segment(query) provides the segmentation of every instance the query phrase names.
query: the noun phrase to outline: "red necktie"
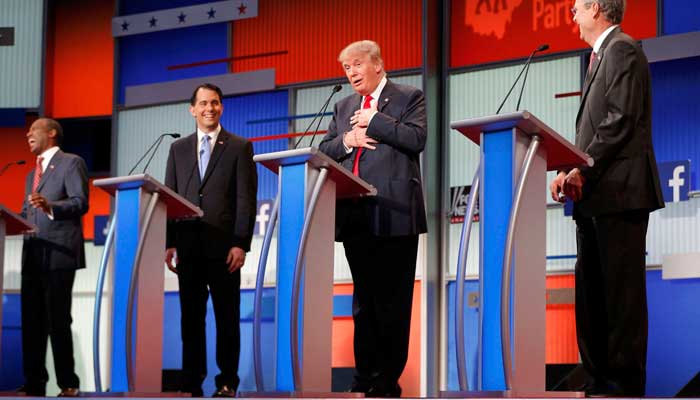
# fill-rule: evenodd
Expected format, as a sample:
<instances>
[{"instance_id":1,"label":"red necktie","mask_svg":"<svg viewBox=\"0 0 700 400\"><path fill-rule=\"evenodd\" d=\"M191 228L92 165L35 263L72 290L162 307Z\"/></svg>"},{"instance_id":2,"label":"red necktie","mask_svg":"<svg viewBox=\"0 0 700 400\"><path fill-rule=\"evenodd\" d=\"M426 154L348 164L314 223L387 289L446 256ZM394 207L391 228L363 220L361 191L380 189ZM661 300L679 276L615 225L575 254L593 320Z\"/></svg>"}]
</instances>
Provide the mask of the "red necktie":
<instances>
[{"instance_id":1,"label":"red necktie","mask_svg":"<svg viewBox=\"0 0 700 400\"><path fill-rule=\"evenodd\" d=\"M42 167L42 165L43 157L39 156L38 158L37 156L36 166L34 175L32 187L32 193L36 193L40 181L43 174Z\"/></svg>"},{"instance_id":2,"label":"red necktie","mask_svg":"<svg viewBox=\"0 0 700 400\"><path fill-rule=\"evenodd\" d=\"M590 56L588 70L589 75L591 73L593 64L597 56L596 52L592 52Z\"/></svg>"},{"instance_id":3,"label":"red necktie","mask_svg":"<svg viewBox=\"0 0 700 400\"><path fill-rule=\"evenodd\" d=\"M353 173L355 176L359 176L359 162L360 158L363 148L361 147L360 146L357 150L353 166ZM369 96L366 96L364 102L362 106L362 109L367 109L371 107L371 100L373 99L371 95L367 95Z\"/></svg>"}]
</instances>

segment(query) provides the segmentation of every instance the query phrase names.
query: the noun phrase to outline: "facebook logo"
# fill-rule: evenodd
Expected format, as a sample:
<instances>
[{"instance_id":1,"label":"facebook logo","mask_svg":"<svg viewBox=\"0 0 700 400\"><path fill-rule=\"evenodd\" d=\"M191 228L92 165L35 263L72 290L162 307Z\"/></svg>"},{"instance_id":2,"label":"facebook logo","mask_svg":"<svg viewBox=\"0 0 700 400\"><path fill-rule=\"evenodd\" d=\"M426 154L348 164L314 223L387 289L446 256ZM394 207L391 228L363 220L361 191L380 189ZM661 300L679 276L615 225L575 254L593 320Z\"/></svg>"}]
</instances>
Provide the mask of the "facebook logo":
<instances>
[{"instance_id":1,"label":"facebook logo","mask_svg":"<svg viewBox=\"0 0 700 400\"><path fill-rule=\"evenodd\" d=\"M672 202L687 201L690 188L690 160L664 162L658 164L662 190L665 202Z\"/></svg>"},{"instance_id":2,"label":"facebook logo","mask_svg":"<svg viewBox=\"0 0 700 400\"><path fill-rule=\"evenodd\" d=\"M108 231L109 227L108 225L109 219L109 215L94 215L94 221L93 242L95 246L101 246L105 244Z\"/></svg>"},{"instance_id":3,"label":"facebook logo","mask_svg":"<svg viewBox=\"0 0 700 400\"><path fill-rule=\"evenodd\" d=\"M264 236L266 231L268 228L271 216L273 204L273 200L262 200L257 202L257 211L255 224L254 235L259 236Z\"/></svg>"}]
</instances>

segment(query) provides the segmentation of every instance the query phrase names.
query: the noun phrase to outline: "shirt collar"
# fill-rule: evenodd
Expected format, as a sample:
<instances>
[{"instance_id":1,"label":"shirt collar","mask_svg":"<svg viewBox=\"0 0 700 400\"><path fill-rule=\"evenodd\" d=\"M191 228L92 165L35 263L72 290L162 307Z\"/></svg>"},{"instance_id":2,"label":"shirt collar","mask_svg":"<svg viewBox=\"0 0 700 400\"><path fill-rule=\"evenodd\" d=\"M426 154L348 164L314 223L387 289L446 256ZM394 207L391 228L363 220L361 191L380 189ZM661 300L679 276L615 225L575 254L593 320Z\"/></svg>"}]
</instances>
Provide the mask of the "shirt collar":
<instances>
[{"instance_id":1,"label":"shirt collar","mask_svg":"<svg viewBox=\"0 0 700 400\"><path fill-rule=\"evenodd\" d=\"M380 81L377 87L370 95L375 103L376 104L378 104L378 100L387 82L386 73ZM364 97L363 95L361 104L364 104L365 95Z\"/></svg>"},{"instance_id":2,"label":"shirt collar","mask_svg":"<svg viewBox=\"0 0 700 400\"><path fill-rule=\"evenodd\" d=\"M201 141L204 135L207 134L211 137L210 143L215 143L218 136L221 130L222 129L220 123L213 132L206 133L201 130L197 127L197 135L198 143L201 143Z\"/></svg>"},{"instance_id":3,"label":"shirt collar","mask_svg":"<svg viewBox=\"0 0 700 400\"><path fill-rule=\"evenodd\" d=\"M593 48L593 52L597 54L598 54L603 43L607 37L613 30L619 26L620 25L612 25L603 32L598 38L594 44Z\"/></svg>"},{"instance_id":4,"label":"shirt collar","mask_svg":"<svg viewBox=\"0 0 700 400\"><path fill-rule=\"evenodd\" d=\"M46 169L46 167L55 154L59 151L59 147L57 146L53 146L41 153L41 154L38 156L43 158L42 163L42 171Z\"/></svg>"}]
</instances>

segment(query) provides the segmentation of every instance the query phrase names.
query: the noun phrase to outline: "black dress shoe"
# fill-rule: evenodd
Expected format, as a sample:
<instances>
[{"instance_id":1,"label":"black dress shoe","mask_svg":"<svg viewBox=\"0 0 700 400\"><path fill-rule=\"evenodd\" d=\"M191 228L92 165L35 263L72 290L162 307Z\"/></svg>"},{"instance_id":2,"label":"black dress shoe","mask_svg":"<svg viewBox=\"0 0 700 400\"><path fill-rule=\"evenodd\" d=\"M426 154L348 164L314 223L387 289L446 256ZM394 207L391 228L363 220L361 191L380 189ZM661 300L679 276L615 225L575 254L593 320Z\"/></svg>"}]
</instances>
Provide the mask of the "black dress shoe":
<instances>
[{"instance_id":1,"label":"black dress shoe","mask_svg":"<svg viewBox=\"0 0 700 400\"><path fill-rule=\"evenodd\" d=\"M78 388L63 388L57 396L58 397L80 397L80 392Z\"/></svg>"},{"instance_id":2,"label":"black dress shoe","mask_svg":"<svg viewBox=\"0 0 700 400\"><path fill-rule=\"evenodd\" d=\"M44 397L45 397L45 388L38 388L28 385L23 385L16 389L16 391L17 395L21 396Z\"/></svg>"},{"instance_id":3,"label":"black dress shoe","mask_svg":"<svg viewBox=\"0 0 700 400\"><path fill-rule=\"evenodd\" d=\"M212 397L236 397L236 390L235 390L231 388L227 385L222 385L220 388L215 391L212 395Z\"/></svg>"}]
</instances>

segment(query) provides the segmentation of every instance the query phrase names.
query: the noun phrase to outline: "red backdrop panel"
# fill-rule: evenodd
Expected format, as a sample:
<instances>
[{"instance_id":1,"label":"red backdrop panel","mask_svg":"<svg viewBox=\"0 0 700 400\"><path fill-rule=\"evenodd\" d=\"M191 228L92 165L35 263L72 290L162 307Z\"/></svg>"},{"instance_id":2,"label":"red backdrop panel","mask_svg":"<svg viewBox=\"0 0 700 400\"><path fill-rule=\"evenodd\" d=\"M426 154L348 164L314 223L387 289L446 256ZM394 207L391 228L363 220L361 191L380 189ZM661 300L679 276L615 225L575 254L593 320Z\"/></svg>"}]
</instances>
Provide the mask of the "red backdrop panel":
<instances>
[{"instance_id":1,"label":"red backdrop panel","mask_svg":"<svg viewBox=\"0 0 700 400\"><path fill-rule=\"evenodd\" d=\"M64 0L55 2L50 25L47 45L46 114L55 118L77 117L111 115L112 111L113 73L113 42L111 32L111 21L114 11L114 0L95 1L89 0Z\"/></svg>"},{"instance_id":2,"label":"red backdrop panel","mask_svg":"<svg viewBox=\"0 0 700 400\"><path fill-rule=\"evenodd\" d=\"M352 41L367 39L375 40L380 45L386 68L392 70L419 67L422 63L422 47L421 34L422 2L418 0L360 0L352 2L336 2L324 0L297 0L285 1L259 0L259 17L232 22L232 53L234 57L278 51L288 51L288 54L233 62L233 73L268 68L275 68L277 85L332 78L344 76L336 57L341 49Z\"/></svg>"},{"instance_id":3,"label":"red backdrop panel","mask_svg":"<svg viewBox=\"0 0 700 400\"><path fill-rule=\"evenodd\" d=\"M578 363L579 357L576 336L576 329L574 304L553 304L546 307L546 364L569 363ZM546 286L549 289L554 289L569 288L573 290L575 283L574 275L552 275L547 277Z\"/></svg>"},{"instance_id":4,"label":"red backdrop panel","mask_svg":"<svg viewBox=\"0 0 700 400\"><path fill-rule=\"evenodd\" d=\"M589 46L579 38L578 27L573 21L570 9L574 5L574 0L451 0L451 35L450 66L455 67L494 62L517 58L527 57L533 49L544 43L550 44L550 52L560 52L585 48ZM657 0L636 0L627 2L627 8L622 26L623 30L638 39L656 36Z\"/></svg>"}]
</instances>

